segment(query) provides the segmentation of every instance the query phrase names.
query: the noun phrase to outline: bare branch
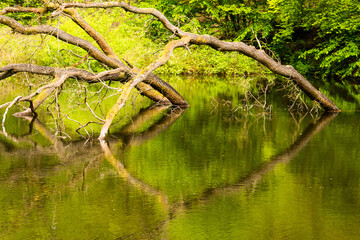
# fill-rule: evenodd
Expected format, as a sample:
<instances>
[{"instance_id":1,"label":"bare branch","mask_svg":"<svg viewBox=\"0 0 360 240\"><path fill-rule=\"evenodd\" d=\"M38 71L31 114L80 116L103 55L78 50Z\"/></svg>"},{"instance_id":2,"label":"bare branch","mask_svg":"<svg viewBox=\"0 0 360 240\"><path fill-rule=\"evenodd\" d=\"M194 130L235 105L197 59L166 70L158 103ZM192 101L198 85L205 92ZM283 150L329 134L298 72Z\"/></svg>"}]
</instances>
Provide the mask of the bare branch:
<instances>
[{"instance_id":1,"label":"bare branch","mask_svg":"<svg viewBox=\"0 0 360 240\"><path fill-rule=\"evenodd\" d=\"M9 103L3 115L2 124L3 131L5 136L7 136L7 134L5 128L5 122L8 111L13 105L17 103L18 100L19 102L19 99L23 97L19 96L17 97L13 100L13 101Z\"/></svg>"},{"instance_id":2,"label":"bare branch","mask_svg":"<svg viewBox=\"0 0 360 240\"><path fill-rule=\"evenodd\" d=\"M134 13L143 14L149 14L154 16L155 17L164 24L164 26L175 34L180 31L182 31L177 27L176 27L159 11L153 8L139 8L132 6L125 2L98 2L94 3L66 3L60 4L66 8L109 8L120 7L127 11Z\"/></svg>"},{"instance_id":3,"label":"bare branch","mask_svg":"<svg viewBox=\"0 0 360 240\"><path fill-rule=\"evenodd\" d=\"M79 26L90 36L94 39L106 55L107 55L112 58L119 60L118 56L117 56L113 50L103 37L93 28L85 21L75 9L65 9L63 12L68 14L75 23Z\"/></svg>"},{"instance_id":4,"label":"bare branch","mask_svg":"<svg viewBox=\"0 0 360 240\"><path fill-rule=\"evenodd\" d=\"M44 25L39 25L30 27L26 27L17 21L9 17L0 15L0 23L4 24L11 28L16 32L26 35L44 34L53 36L65 42L79 47L87 51L89 55L98 61L112 68L117 68L121 67L127 70L127 76L135 77L139 69L131 69L118 59L106 55L88 41L71 35L57 28ZM150 74L147 79L136 87L141 93L156 102L161 102L168 105L170 102L175 105L181 105L188 106L188 104L175 89L155 75L154 74Z\"/></svg>"},{"instance_id":5,"label":"bare branch","mask_svg":"<svg viewBox=\"0 0 360 240\"><path fill-rule=\"evenodd\" d=\"M262 49L261 43L260 42L254 30L253 29L252 27L251 29L253 34L256 39L257 42L260 49Z\"/></svg>"},{"instance_id":6,"label":"bare branch","mask_svg":"<svg viewBox=\"0 0 360 240\"><path fill-rule=\"evenodd\" d=\"M186 46L189 42L191 38L185 37L178 40L174 40L168 43L164 48L163 55L152 63L147 67L139 72L137 76L129 81L124 85L120 96L116 104L112 107L108 113L100 134L99 139L105 139L111 124L113 120L116 115L123 107L125 103L128 98L133 87L145 80L146 77L150 74L157 68L165 64L169 59L173 50L179 47Z\"/></svg>"},{"instance_id":7,"label":"bare branch","mask_svg":"<svg viewBox=\"0 0 360 240\"><path fill-rule=\"evenodd\" d=\"M103 53L93 45L89 42L83 39L76 37L65 32L64 31L54 27L45 25L39 25L28 27L23 25L17 21L11 18L6 16L0 15L0 23L4 24L11 28L16 32L26 35L30 35L43 34L50 35L59 39L65 42L79 47L83 49L89 53L92 57L101 62L113 68L117 68L120 65L125 65L119 61L109 57Z\"/></svg>"},{"instance_id":8,"label":"bare branch","mask_svg":"<svg viewBox=\"0 0 360 240\"><path fill-rule=\"evenodd\" d=\"M186 36L191 38L190 43L200 45L207 45L219 51L236 51L242 53L247 56L252 58L261 63L275 73L291 79L312 99L320 103L323 108L327 111L340 111L338 107L333 102L317 89L303 76L293 67L289 65L282 65L274 60L261 49L257 49L253 46L250 46L242 42L229 42L220 40L217 38L212 36L195 34L183 31L179 28L173 25L162 13L155 9L151 8L138 8L130 5L124 2L99 2L97 3L67 3L61 4L66 8L72 7L83 8L103 8L120 7L127 11L140 14L148 14L155 17L169 30L174 34L180 37L184 37Z\"/></svg>"},{"instance_id":9,"label":"bare branch","mask_svg":"<svg viewBox=\"0 0 360 240\"><path fill-rule=\"evenodd\" d=\"M4 108L5 107L11 106L20 101L28 101L32 99L34 97L42 92L46 89L53 89L62 85L65 81L65 80L69 78L69 76L67 75L61 75L60 77L56 77L54 82L51 83L41 87L38 89L33 93L25 97L17 97L15 103L14 101L10 102L0 105L0 109ZM36 109L36 106L33 107ZM34 104L35 106L35 103Z\"/></svg>"},{"instance_id":10,"label":"bare branch","mask_svg":"<svg viewBox=\"0 0 360 240\"><path fill-rule=\"evenodd\" d=\"M46 66L42 66L33 64L11 64L0 68L0 80L4 79L13 75L17 73L24 72L42 75L46 75L55 77L57 75L67 75L72 78L76 78L76 79L90 83L96 83L102 81L110 81L108 80L117 81L124 81L129 78L126 69L122 68L118 68L111 70L105 71L98 74L91 73L87 71L82 69L72 68L66 68L64 69Z\"/></svg>"},{"instance_id":11,"label":"bare branch","mask_svg":"<svg viewBox=\"0 0 360 240\"><path fill-rule=\"evenodd\" d=\"M97 116L93 110L90 106L87 101L87 92L85 87L85 98L84 100L86 105L95 118L96 118L102 122L104 122L106 121Z\"/></svg>"},{"instance_id":12,"label":"bare branch","mask_svg":"<svg viewBox=\"0 0 360 240\"><path fill-rule=\"evenodd\" d=\"M55 77L51 84L49 84L37 90L35 95L28 95L29 99L39 94L33 103L33 109L28 109L23 112L17 113L16 116L30 115L35 110L46 100L49 95L53 92L54 88L52 84L56 84L58 80L57 76L67 76L67 78L74 78L78 80L83 81L90 83L95 83L107 81L125 81L128 77L125 70L123 68L119 68L112 70L102 72L98 74L94 74L82 69L71 68L61 69L52 67L35 65L33 64L11 64L4 67L0 68L0 80L20 72L25 72L37 74L42 75L47 75ZM1 104L0 109L7 106L10 103L6 103L2 105ZM20 101L28 101L25 98Z\"/></svg>"},{"instance_id":13,"label":"bare branch","mask_svg":"<svg viewBox=\"0 0 360 240\"><path fill-rule=\"evenodd\" d=\"M42 14L46 12L47 10L47 8L45 7L41 8L25 7L6 7L0 11L0 15L4 15L8 13L13 13L26 12L30 13L31 12L39 14Z\"/></svg>"},{"instance_id":14,"label":"bare branch","mask_svg":"<svg viewBox=\"0 0 360 240\"><path fill-rule=\"evenodd\" d=\"M219 51L236 51L248 56L261 63L273 72L286 77L290 79L311 98L319 102L324 109L328 111L341 111L326 96L319 91L309 82L294 68L288 65L283 65L273 59L262 49L261 45L254 32L255 37L258 42L260 49L257 49L242 42L233 42L223 41L213 36L196 34L183 31L179 28L173 25L162 13L155 9L151 8L139 8L132 6L124 2L97 2L93 3L61 3L57 4L49 3L45 3L44 11L54 11L52 15L56 16L63 12L71 17L73 21L77 24L90 36L97 42L101 49L99 49L86 40L73 36L59 29L50 26L42 25L27 27L13 19L6 16L0 15L0 23L7 25L15 31L25 35L44 34L56 37L60 40L79 47L88 52L88 55L101 63L115 69L97 74L91 73L87 71L73 68L67 69L61 69L25 64L16 64L0 68L0 80L8 77L18 72L27 72L54 76L55 80L51 83L39 89L34 93L26 97L21 97L14 103L6 103L12 105L19 101L31 100L31 98L47 88L39 100L34 101L33 110L42 103L49 94L53 91L54 87L62 78L64 80L71 77L91 83L115 79L119 81L128 81L123 87L119 98L116 104L112 107L107 116L100 134L99 139L104 139L116 114L125 104L129 96L132 89L136 87L145 95L154 100L165 102L164 97L170 100L172 104L184 105L188 104L175 89L152 73L154 70L167 62L173 50L178 47L186 47L190 44L203 45L207 45ZM141 70L125 65L117 56L103 37L82 18L74 8L112 8L117 7L123 8L126 11L139 14L148 14L153 16L159 20L165 27L180 39L169 42L164 49L162 56L153 62L147 67ZM13 11L26 11L40 13L40 11L28 9L22 9L4 10L0 13L4 14ZM94 116L96 116L91 109L87 104ZM263 108L265 105L259 103ZM6 106L3 104L0 108Z\"/></svg>"}]
</instances>

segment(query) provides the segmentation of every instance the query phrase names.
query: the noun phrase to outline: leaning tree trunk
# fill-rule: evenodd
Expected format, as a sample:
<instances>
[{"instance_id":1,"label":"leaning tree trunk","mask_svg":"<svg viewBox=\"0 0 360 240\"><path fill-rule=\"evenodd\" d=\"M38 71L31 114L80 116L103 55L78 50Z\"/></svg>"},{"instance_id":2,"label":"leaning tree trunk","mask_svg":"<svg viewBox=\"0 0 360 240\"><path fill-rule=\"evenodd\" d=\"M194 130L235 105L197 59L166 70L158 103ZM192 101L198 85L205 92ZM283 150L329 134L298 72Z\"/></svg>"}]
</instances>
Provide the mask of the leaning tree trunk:
<instances>
[{"instance_id":1,"label":"leaning tree trunk","mask_svg":"<svg viewBox=\"0 0 360 240\"><path fill-rule=\"evenodd\" d=\"M99 139L105 138L115 116L124 106L133 88L137 88L141 93L153 100L165 104L171 104L183 106L188 106L188 104L175 89L155 75L153 71L167 62L173 50L178 47L187 47L192 44L199 45L207 45L218 51L235 51L243 54L259 62L275 73L290 79L312 99L316 101L327 111L340 111L338 107L327 97L313 86L309 81L290 65L283 65L273 59L261 49L257 49L242 42L234 42L222 41L215 37L207 35L202 35L186 32L175 26L158 10L151 8L138 8L123 2L98 2L94 3L45 3L43 8L12 7L4 8L0 13L0 23L11 28L16 32L26 35L45 34L55 37L60 40L84 49L88 54L83 59L90 56L110 68L114 69L95 74L82 69L72 68L61 69L27 64L13 64L0 68L0 80L19 72L28 72L53 76L53 82L39 89L29 96L18 96L14 101L1 105L0 108L10 107L19 101L30 101L32 108L25 113L35 112L36 108L42 104L55 88L59 86L68 78L74 78L91 83L110 80L124 82L125 84L119 92L119 99L107 114ZM102 36L85 21L74 8L113 8L115 7L122 8L126 11L138 14L149 14L158 19L163 25L167 29L180 39L168 43L164 49L162 56L143 69L138 69L123 63ZM3 15L16 12L29 12L40 14L51 12L53 17L63 14L69 17L89 35L92 39L96 41L100 49L85 40L69 34L57 28L45 25L24 26L14 19ZM38 98L33 101L33 97L39 94Z\"/></svg>"}]
</instances>

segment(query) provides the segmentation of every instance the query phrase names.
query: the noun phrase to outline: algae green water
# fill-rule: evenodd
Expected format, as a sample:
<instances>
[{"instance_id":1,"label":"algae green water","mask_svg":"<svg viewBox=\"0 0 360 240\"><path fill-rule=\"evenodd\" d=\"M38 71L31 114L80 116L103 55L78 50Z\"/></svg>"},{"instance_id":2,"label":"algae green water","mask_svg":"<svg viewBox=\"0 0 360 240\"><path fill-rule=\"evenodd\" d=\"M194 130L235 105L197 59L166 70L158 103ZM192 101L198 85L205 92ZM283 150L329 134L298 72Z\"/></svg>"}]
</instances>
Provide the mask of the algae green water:
<instances>
[{"instance_id":1,"label":"algae green water","mask_svg":"<svg viewBox=\"0 0 360 240\"><path fill-rule=\"evenodd\" d=\"M344 111L338 114L290 114L286 109L289 103L282 97L283 93L272 90L267 97L267 103L272 105L271 115L253 111L251 116L243 112L241 99L245 91L240 83L218 79L172 79L174 85L192 105L186 110L150 105L145 101L141 110L134 113L131 119L119 119L111 131L111 136L105 141L74 139L70 141L56 132L51 118L39 116L36 120L15 118L8 115L6 125L7 136L0 134L0 239L341 239L360 239L360 116L357 92L342 94L325 85L323 89ZM0 101L6 101L3 94ZM99 131L95 125L94 132Z\"/></svg>"}]
</instances>

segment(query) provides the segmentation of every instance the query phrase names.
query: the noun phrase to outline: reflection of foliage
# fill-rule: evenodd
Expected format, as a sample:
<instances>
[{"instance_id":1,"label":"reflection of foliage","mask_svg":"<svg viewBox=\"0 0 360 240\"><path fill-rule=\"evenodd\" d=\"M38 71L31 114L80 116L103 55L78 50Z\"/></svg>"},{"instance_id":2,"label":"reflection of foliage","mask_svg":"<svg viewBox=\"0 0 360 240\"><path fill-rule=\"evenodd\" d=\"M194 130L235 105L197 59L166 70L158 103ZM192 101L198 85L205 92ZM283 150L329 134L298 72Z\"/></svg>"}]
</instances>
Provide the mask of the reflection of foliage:
<instances>
[{"instance_id":1,"label":"reflection of foliage","mask_svg":"<svg viewBox=\"0 0 360 240\"><path fill-rule=\"evenodd\" d=\"M5 160L0 162L0 177L5 176L12 181L6 181L0 192L0 198L10 199L14 204L8 205L0 220L11 229L15 228L5 224L14 224L21 232L13 231L10 236L19 236L33 234L37 236L47 236L56 233L57 237L68 238L69 228L72 235L90 238L94 236L158 239L163 232L169 233L169 237L186 236L196 230L185 225L207 226L211 221L213 228L207 228L206 236L218 236L223 230L221 222L230 227L229 221L243 221L238 217L247 214L247 219L260 220L269 223L268 216L277 217L282 220L293 220L294 216L304 216L304 207L299 214L295 209L297 205L293 198L312 203L306 209L313 209L316 202L318 209L329 207L329 203L323 203L322 190L309 190L310 186L318 189L324 186L331 188L333 183L343 190L343 183L358 187L356 156L357 142L351 141L345 152L354 149L348 162L337 162L324 169L327 154L337 155L333 152L327 153L327 149L337 143L332 137L334 133L339 136L357 132L358 128L353 128L352 124L336 124L317 135L326 134L326 146L318 156L310 153L306 162L307 167L302 165L303 157L295 158L288 166L296 166L289 170L279 164L274 174L270 173L258 186L251 185L245 190L246 179L256 175L267 166L273 167L272 162L282 161L279 156L284 156L286 161L293 159L291 153L300 151L311 137L312 130L325 125L313 124L313 119L305 118L295 124L288 114L279 114L269 119L252 119L239 121L225 122L223 111L211 114L211 104L205 100L202 110L189 108L167 131L159 132L139 145L127 145L126 149L117 145L123 134L118 132L115 139L108 139L117 158L130 174L169 196L170 210L156 197L150 196L123 179L118 177L113 165L101 160L97 142L90 142L87 146L83 146L83 142L73 142L65 147L58 156L53 147L38 148L24 160L24 152L13 148L12 152L4 151L0 143L0 157ZM141 127L141 115L127 126L140 126L139 130L125 127L127 134L134 133L132 140L153 130L150 126ZM351 199L351 192L342 198L344 191L330 191L332 199L336 196L342 204ZM149 114L155 125L165 123L156 116ZM203 85L192 83L201 89L200 98L207 90ZM225 89L221 89L219 85L218 94L226 96L222 91L232 94ZM299 181L305 181L306 189L299 187ZM313 177L308 180L306 173L309 168ZM20 212L19 217L11 216L11 211ZM85 235L78 229L91 228ZM321 182L312 183L321 175ZM331 168L335 164L341 164L340 168ZM37 230L34 234L33 224L37 224ZM27 159L36 155L38 160ZM141 111L147 115L151 109ZM277 207L278 201L286 201ZM318 151L316 143L313 152ZM49 223L53 223L52 228L47 227ZM162 108L159 113L164 117ZM304 199L317 196L312 200ZM245 234L245 230L236 234ZM305 126L309 126L308 130L304 131ZM18 151L19 156L12 155ZM329 176L334 178L330 183ZM348 121L356 122L356 118ZM296 142L289 148L291 142ZM221 212L219 221L219 207Z\"/></svg>"}]
</instances>

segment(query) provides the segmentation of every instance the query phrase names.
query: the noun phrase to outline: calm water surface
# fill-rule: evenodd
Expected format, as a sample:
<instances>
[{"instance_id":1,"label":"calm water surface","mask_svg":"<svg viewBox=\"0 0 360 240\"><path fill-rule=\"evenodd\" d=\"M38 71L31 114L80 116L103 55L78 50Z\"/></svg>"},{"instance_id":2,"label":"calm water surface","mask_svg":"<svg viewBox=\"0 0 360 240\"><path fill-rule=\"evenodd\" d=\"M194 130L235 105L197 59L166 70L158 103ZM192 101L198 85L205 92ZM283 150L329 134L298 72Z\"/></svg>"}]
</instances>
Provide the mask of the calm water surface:
<instances>
[{"instance_id":1,"label":"calm water surface","mask_svg":"<svg viewBox=\"0 0 360 240\"><path fill-rule=\"evenodd\" d=\"M29 124L32 119L18 119L9 116L6 123L7 137L0 133L0 239L260 239L360 239L360 119L358 95L342 94L337 91L324 89L345 111L337 115L305 114L290 114L286 109L288 104L280 92L272 91L267 97L267 103L272 104L272 114L261 114L257 110L250 115L243 112L240 99L243 94L241 84L217 79L174 79L173 83L192 106L185 110L145 106L130 119L123 120L114 125L111 136L106 142L78 140L72 141L55 137L54 127L46 117L40 117Z\"/></svg>"}]
</instances>

